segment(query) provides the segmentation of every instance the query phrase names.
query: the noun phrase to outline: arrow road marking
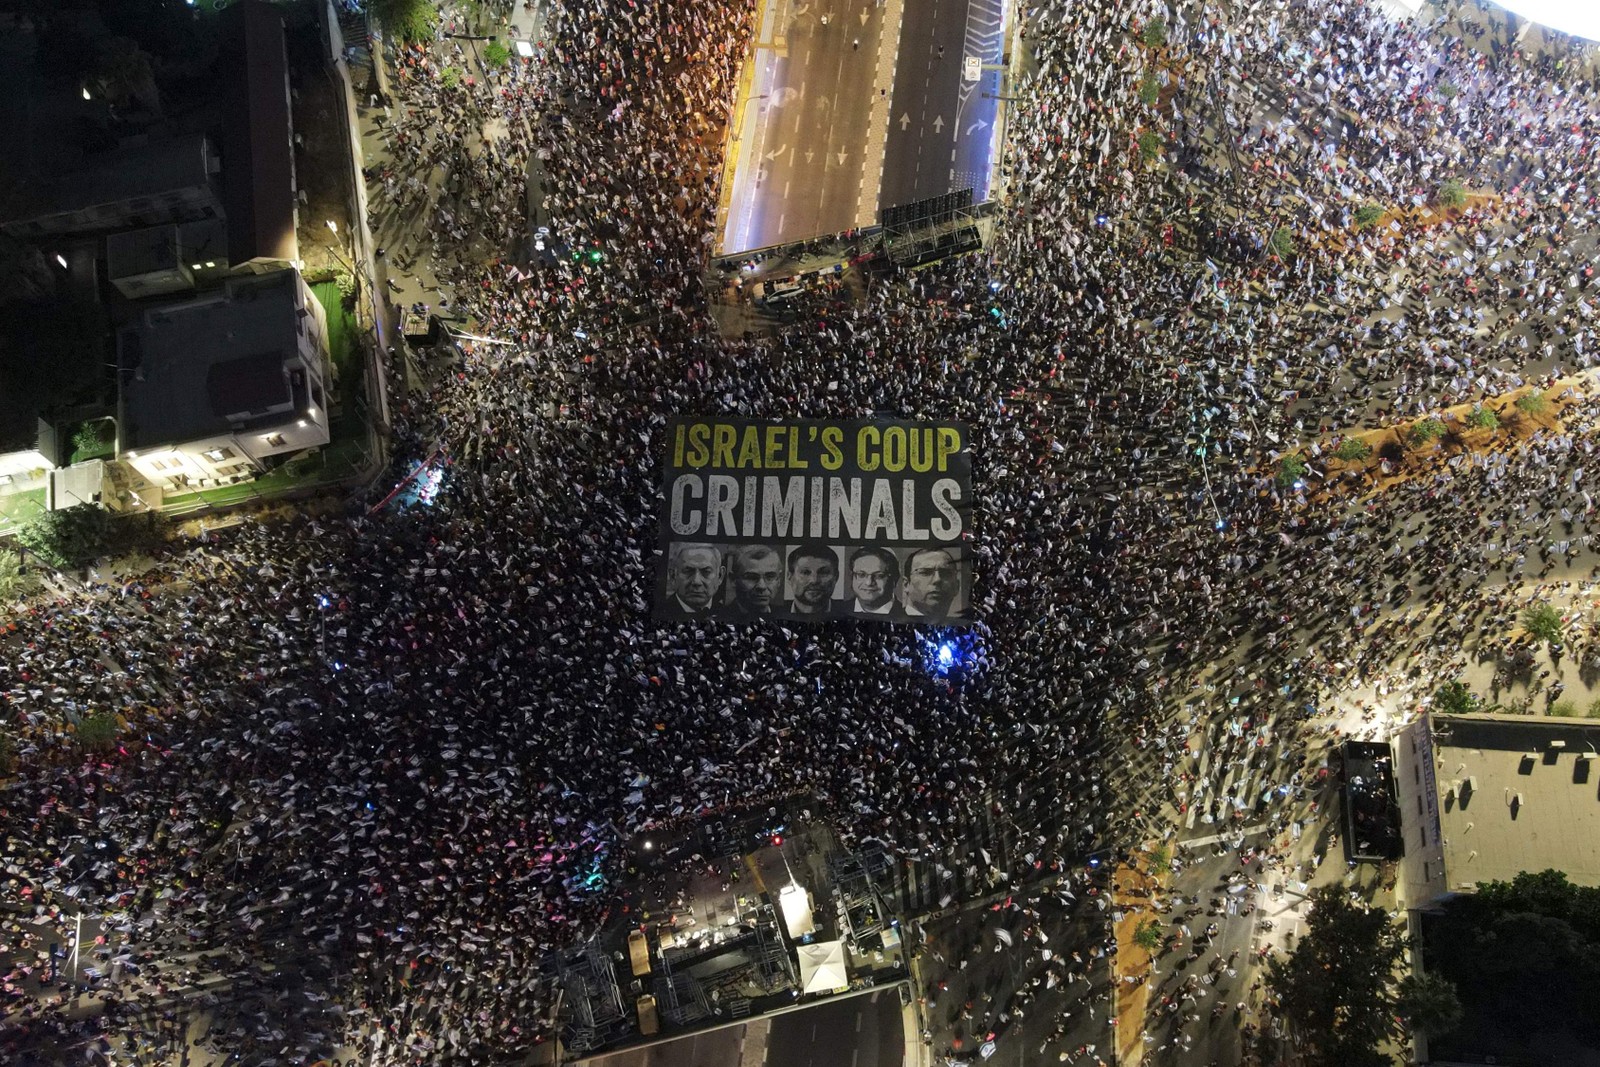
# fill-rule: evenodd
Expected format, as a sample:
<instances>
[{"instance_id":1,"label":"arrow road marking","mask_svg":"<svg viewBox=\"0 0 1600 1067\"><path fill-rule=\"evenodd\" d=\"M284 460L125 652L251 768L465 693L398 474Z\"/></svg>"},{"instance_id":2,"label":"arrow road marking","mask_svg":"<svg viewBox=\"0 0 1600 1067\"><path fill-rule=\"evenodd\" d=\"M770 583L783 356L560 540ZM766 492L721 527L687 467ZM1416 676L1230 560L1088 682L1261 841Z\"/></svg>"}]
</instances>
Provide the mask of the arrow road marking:
<instances>
[{"instance_id":1,"label":"arrow road marking","mask_svg":"<svg viewBox=\"0 0 1600 1067\"><path fill-rule=\"evenodd\" d=\"M899 123L901 130L903 131L907 130L911 120L908 113L903 113Z\"/></svg>"},{"instance_id":2,"label":"arrow road marking","mask_svg":"<svg viewBox=\"0 0 1600 1067\"><path fill-rule=\"evenodd\" d=\"M967 126L965 131L966 135L970 137L976 130L985 128L989 126L989 121L980 119Z\"/></svg>"},{"instance_id":3,"label":"arrow road marking","mask_svg":"<svg viewBox=\"0 0 1600 1067\"><path fill-rule=\"evenodd\" d=\"M944 121L941 114L941 116L936 116L934 124L936 133L942 132Z\"/></svg>"},{"instance_id":4,"label":"arrow road marking","mask_svg":"<svg viewBox=\"0 0 1600 1067\"><path fill-rule=\"evenodd\" d=\"M840 151L837 156L838 165L843 166L846 160L847 156L846 152Z\"/></svg>"}]
</instances>

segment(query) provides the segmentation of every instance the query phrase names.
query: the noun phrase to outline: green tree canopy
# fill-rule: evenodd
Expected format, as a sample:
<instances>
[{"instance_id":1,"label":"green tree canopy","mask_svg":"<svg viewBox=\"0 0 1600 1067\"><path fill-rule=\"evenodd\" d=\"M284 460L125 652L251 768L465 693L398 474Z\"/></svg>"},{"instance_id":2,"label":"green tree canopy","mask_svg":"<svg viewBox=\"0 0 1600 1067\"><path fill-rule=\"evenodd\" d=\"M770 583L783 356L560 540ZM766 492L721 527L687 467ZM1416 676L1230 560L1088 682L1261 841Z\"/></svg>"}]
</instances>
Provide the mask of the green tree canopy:
<instances>
[{"instance_id":1,"label":"green tree canopy","mask_svg":"<svg viewBox=\"0 0 1600 1067\"><path fill-rule=\"evenodd\" d=\"M1517 410L1527 415L1536 415L1545 412L1549 406L1548 398L1541 391L1535 390L1518 398L1514 403Z\"/></svg>"},{"instance_id":2,"label":"green tree canopy","mask_svg":"<svg viewBox=\"0 0 1600 1067\"><path fill-rule=\"evenodd\" d=\"M110 379L108 368L109 337L104 309L96 303L66 303L46 306L11 305L0 309L0 447L24 440L31 443L38 418L62 406L98 399L107 391Z\"/></svg>"},{"instance_id":3,"label":"green tree canopy","mask_svg":"<svg viewBox=\"0 0 1600 1067\"><path fill-rule=\"evenodd\" d=\"M431 39L437 19L437 10L431 0L369 0L369 12L380 24L387 33L400 37L407 41L422 41Z\"/></svg>"},{"instance_id":4,"label":"green tree canopy","mask_svg":"<svg viewBox=\"0 0 1600 1067\"><path fill-rule=\"evenodd\" d=\"M1396 998L1392 983L1407 944L1400 930L1383 910L1352 904L1342 886L1334 885L1313 891L1307 932L1289 956L1270 960L1267 980L1280 999L1281 1011L1306 1046L1310 1067L1345 1067L1348 1063L1386 1063L1377 1053L1379 1045L1393 1035Z\"/></svg>"},{"instance_id":5,"label":"green tree canopy","mask_svg":"<svg viewBox=\"0 0 1600 1067\"><path fill-rule=\"evenodd\" d=\"M1434 695L1433 706L1434 710L1443 714L1459 715L1477 711L1481 706L1481 699L1470 690L1464 682L1459 680L1452 680L1446 682L1437 689Z\"/></svg>"},{"instance_id":6,"label":"green tree canopy","mask_svg":"<svg viewBox=\"0 0 1600 1067\"><path fill-rule=\"evenodd\" d=\"M79 721L75 729L75 737L80 745L91 752L101 752L108 751L115 745L119 727L114 713L107 711L101 711L90 714Z\"/></svg>"},{"instance_id":7,"label":"green tree canopy","mask_svg":"<svg viewBox=\"0 0 1600 1067\"><path fill-rule=\"evenodd\" d=\"M1371 445L1363 439L1352 437L1347 437L1341 441L1333 453L1336 458L1346 461L1363 461L1370 457L1373 450Z\"/></svg>"},{"instance_id":8,"label":"green tree canopy","mask_svg":"<svg viewBox=\"0 0 1600 1067\"><path fill-rule=\"evenodd\" d=\"M1465 1013L1458 1032L1463 1043L1482 1051L1515 1052L1505 1044L1506 1035L1565 1030L1590 1045L1600 1044L1600 1015L1592 1007L1600 1001L1600 889L1573 885L1561 871L1520 873L1514 880L1483 883L1476 892L1449 900L1440 915L1424 920L1427 969L1454 984Z\"/></svg>"},{"instance_id":9,"label":"green tree canopy","mask_svg":"<svg viewBox=\"0 0 1600 1067\"><path fill-rule=\"evenodd\" d=\"M1413 444L1419 446L1429 444L1444 436L1447 431L1445 424L1438 418L1429 417L1420 420L1413 425L1409 435Z\"/></svg>"},{"instance_id":10,"label":"green tree canopy","mask_svg":"<svg viewBox=\"0 0 1600 1067\"><path fill-rule=\"evenodd\" d=\"M1399 1013L1413 1029L1418 1029L1432 1036L1442 1035L1454 1029L1461 1021L1464 1012L1454 984L1436 973L1405 975L1400 984L1397 1004Z\"/></svg>"},{"instance_id":11,"label":"green tree canopy","mask_svg":"<svg viewBox=\"0 0 1600 1067\"><path fill-rule=\"evenodd\" d=\"M1148 952L1155 952L1160 949L1164 939L1160 923L1153 919L1147 919L1138 924L1133 935L1133 943Z\"/></svg>"},{"instance_id":12,"label":"green tree canopy","mask_svg":"<svg viewBox=\"0 0 1600 1067\"><path fill-rule=\"evenodd\" d=\"M101 507L85 504L66 509L44 512L27 521L15 536L19 544L57 567L75 566L107 551L112 533L110 517Z\"/></svg>"},{"instance_id":13,"label":"green tree canopy","mask_svg":"<svg viewBox=\"0 0 1600 1067\"><path fill-rule=\"evenodd\" d=\"M1530 606L1524 613L1521 621L1527 633L1536 640L1553 645L1562 641L1564 634L1564 627L1561 614L1554 606L1548 603L1541 603Z\"/></svg>"},{"instance_id":14,"label":"green tree canopy","mask_svg":"<svg viewBox=\"0 0 1600 1067\"><path fill-rule=\"evenodd\" d=\"M1278 465L1276 480L1279 485L1286 488L1291 487L1302 481L1308 469L1304 457L1298 453L1291 453L1282 457Z\"/></svg>"},{"instance_id":15,"label":"green tree canopy","mask_svg":"<svg viewBox=\"0 0 1600 1067\"><path fill-rule=\"evenodd\" d=\"M1369 227L1379 221L1384 213L1384 209L1377 204L1367 203L1357 208L1354 214L1354 222L1357 229L1363 229Z\"/></svg>"}]
</instances>

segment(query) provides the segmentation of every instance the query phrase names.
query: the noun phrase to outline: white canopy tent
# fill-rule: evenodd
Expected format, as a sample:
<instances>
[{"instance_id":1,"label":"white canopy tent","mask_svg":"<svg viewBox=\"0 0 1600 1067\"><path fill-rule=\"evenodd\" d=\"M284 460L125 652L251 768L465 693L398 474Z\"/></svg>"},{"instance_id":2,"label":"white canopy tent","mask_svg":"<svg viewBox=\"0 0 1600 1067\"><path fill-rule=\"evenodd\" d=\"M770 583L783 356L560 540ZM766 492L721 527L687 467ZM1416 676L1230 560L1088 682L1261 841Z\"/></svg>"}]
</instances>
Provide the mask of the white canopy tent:
<instances>
[{"instance_id":1,"label":"white canopy tent","mask_svg":"<svg viewBox=\"0 0 1600 1067\"><path fill-rule=\"evenodd\" d=\"M791 939L798 940L811 934L816 931L810 895L805 888L797 884L792 884L781 889L779 893L779 900L788 933Z\"/></svg>"},{"instance_id":2,"label":"white canopy tent","mask_svg":"<svg viewBox=\"0 0 1600 1067\"><path fill-rule=\"evenodd\" d=\"M845 990L849 984L843 941L834 941L797 945L799 961L802 993L823 993Z\"/></svg>"}]
</instances>

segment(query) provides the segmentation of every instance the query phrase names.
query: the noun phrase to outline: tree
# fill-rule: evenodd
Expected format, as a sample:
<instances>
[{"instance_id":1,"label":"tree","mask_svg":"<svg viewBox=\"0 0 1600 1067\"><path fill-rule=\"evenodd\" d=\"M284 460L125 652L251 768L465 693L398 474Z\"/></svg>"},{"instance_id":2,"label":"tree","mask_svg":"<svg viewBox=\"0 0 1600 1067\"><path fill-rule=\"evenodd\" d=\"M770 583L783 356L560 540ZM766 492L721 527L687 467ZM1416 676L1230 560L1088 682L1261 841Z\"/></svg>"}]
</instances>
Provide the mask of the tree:
<instances>
[{"instance_id":1,"label":"tree","mask_svg":"<svg viewBox=\"0 0 1600 1067\"><path fill-rule=\"evenodd\" d=\"M30 442L39 417L63 406L100 400L109 385L105 364L109 362L107 317L103 305L89 302L71 302L37 306L12 305L0 310L0 371L0 442L25 436ZM49 368L49 373L39 374L36 368Z\"/></svg>"},{"instance_id":2,"label":"tree","mask_svg":"<svg viewBox=\"0 0 1600 1067\"><path fill-rule=\"evenodd\" d=\"M1291 453L1280 458L1276 475L1276 482L1282 487L1299 487L1307 471L1307 466L1303 457L1298 453Z\"/></svg>"},{"instance_id":3,"label":"tree","mask_svg":"<svg viewBox=\"0 0 1600 1067\"><path fill-rule=\"evenodd\" d=\"M1587 708L1587 717L1590 718L1600 719L1600 697L1590 702Z\"/></svg>"},{"instance_id":4,"label":"tree","mask_svg":"<svg viewBox=\"0 0 1600 1067\"><path fill-rule=\"evenodd\" d=\"M107 513L99 507L85 504L66 509L44 512L24 522L15 539L25 548L57 567L72 567L104 553L108 549L111 533L111 521Z\"/></svg>"},{"instance_id":5,"label":"tree","mask_svg":"<svg viewBox=\"0 0 1600 1067\"><path fill-rule=\"evenodd\" d=\"M1577 717L1579 709L1574 701L1568 700L1561 700L1552 704L1549 710L1549 715L1557 717Z\"/></svg>"},{"instance_id":6,"label":"tree","mask_svg":"<svg viewBox=\"0 0 1600 1067\"><path fill-rule=\"evenodd\" d=\"M113 441L113 423L108 419L101 418L88 420L79 425L73 436L72 442L74 455L77 459L97 458L109 454L109 447Z\"/></svg>"},{"instance_id":7,"label":"tree","mask_svg":"<svg viewBox=\"0 0 1600 1067\"><path fill-rule=\"evenodd\" d=\"M1496 413L1478 404L1468 416L1466 420L1468 427L1474 429L1486 429L1493 430L1499 428L1500 420Z\"/></svg>"},{"instance_id":8,"label":"tree","mask_svg":"<svg viewBox=\"0 0 1600 1067\"><path fill-rule=\"evenodd\" d=\"M1429 417L1420 420L1413 425L1410 431L1409 437L1413 447L1420 448L1435 442L1446 434L1447 428L1439 418Z\"/></svg>"},{"instance_id":9,"label":"tree","mask_svg":"<svg viewBox=\"0 0 1600 1067\"><path fill-rule=\"evenodd\" d=\"M1354 215L1354 221L1356 229L1364 229L1377 223L1383 217L1384 209L1377 204L1367 203L1358 207Z\"/></svg>"},{"instance_id":10,"label":"tree","mask_svg":"<svg viewBox=\"0 0 1600 1067\"><path fill-rule=\"evenodd\" d=\"M457 67L450 66L444 68L441 72L440 76L441 84L448 89L453 89L459 85L461 78L461 72Z\"/></svg>"},{"instance_id":11,"label":"tree","mask_svg":"<svg viewBox=\"0 0 1600 1067\"><path fill-rule=\"evenodd\" d=\"M1154 919L1146 919L1138 924L1132 938L1134 944L1147 952L1154 953L1160 949L1165 939L1159 922Z\"/></svg>"},{"instance_id":12,"label":"tree","mask_svg":"<svg viewBox=\"0 0 1600 1067\"><path fill-rule=\"evenodd\" d=\"M117 105L136 103L153 112L160 112L160 98L155 78L155 70L151 55L128 37L112 37L100 47L90 78L92 93Z\"/></svg>"},{"instance_id":13,"label":"tree","mask_svg":"<svg viewBox=\"0 0 1600 1067\"><path fill-rule=\"evenodd\" d=\"M1561 613L1549 603L1541 603L1529 607L1524 613L1522 619L1524 629L1533 638L1548 645L1560 644L1565 633Z\"/></svg>"},{"instance_id":14,"label":"tree","mask_svg":"<svg viewBox=\"0 0 1600 1067\"><path fill-rule=\"evenodd\" d=\"M1148 106L1153 106L1158 102L1160 91L1160 82L1154 73L1148 71L1142 78L1138 87L1138 96L1141 102Z\"/></svg>"},{"instance_id":15,"label":"tree","mask_svg":"<svg viewBox=\"0 0 1600 1067\"><path fill-rule=\"evenodd\" d=\"M1449 179L1442 183L1438 191L1437 198L1439 204L1446 209L1458 209L1466 204L1466 193L1461 181L1454 179Z\"/></svg>"},{"instance_id":16,"label":"tree","mask_svg":"<svg viewBox=\"0 0 1600 1067\"><path fill-rule=\"evenodd\" d=\"M1171 860L1171 850L1164 842L1153 847L1149 854L1150 866L1152 870L1159 870L1167 868Z\"/></svg>"},{"instance_id":17,"label":"tree","mask_svg":"<svg viewBox=\"0 0 1600 1067\"><path fill-rule=\"evenodd\" d=\"M1294 254L1295 248L1292 232L1286 227L1280 226L1273 231L1268 242L1269 251L1280 259L1288 259Z\"/></svg>"},{"instance_id":18,"label":"tree","mask_svg":"<svg viewBox=\"0 0 1600 1067\"><path fill-rule=\"evenodd\" d=\"M1394 1034L1395 995L1392 986L1394 971L1404 955L1406 940L1384 910L1353 904L1341 885L1325 886L1312 893L1308 929L1290 955L1269 961L1268 981L1280 1001L1281 1012L1306 1044L1310 1067L1340 1067L1352 1063L1384 1063L1376 1056L1378 1046Z\"/></svg>"},{"instance_id":19,"label":"tree","mask_svg":"<svg viewBox=\"0 0 1600 1067\"><path fill-rule=\"evenodd\" d=\"M497 40L492 40L483 49L485 63L492 68L503 68L509 64L511 57L511 52L504 44Z\"/></svg>"},{"instance_id":20,"label":"tree","mask_svg":"<svg viewBox=\"0 0 1600 1067\"><path fill-rule=\"evenodd\" d=\"M1151 19L1142 32L1141 37L1143 44L1150 48L1159 48L1165 43L1167 32L1167 26L1164 18L1158 16Z\"/></svg>"},{"instance_id":21,"label":"tree","mask_svg":"<svg viewBox=\"0 0 1600 1067\"><path fill-rule=\"evenodd\" d=\"M1562 871L1523 872L1511 880L1480 883L1477 892L1450 899L1439 916L1423 921L1429 971L1453 983L1467 1019L1473 1020L1475 1034L1545 1029L1570 1032L1582 1043L1600 1042L1600 1017L1592 1009L1600 1000L1600 969L1592 965L1600 950L1600 889L1572 885Z\"/></svg>"},{"instance_id":22,"label":"tree","mask_svg":"<svg viewBox=\"0 0 1600 1067\"><path fill-rule=\"evenodd\" d=\"M1542 391L1534 390L1518 398L1514 404L1517 410L1527 415L1532 416L1544 413L1549 407L1549 400Z\"/></svg>"},{"instance_id":23,"label":"tree","mask_svg":"<svg viewBox=\"0 0 1600 1067\"><path fill-rule=\"evenodd\" d=\"M81 746L90 752L105 752L115 746L119 728L115 714L107 710L90 714L79 721L75 730L75 737Z\"/></svg>"},{"instance_id":24,"label":"tree","mask_svg":"<svg viewBox=\"0 0 1600 1067\"><path fill-rule=\"evenodd\" d=\"M1364 461L1372 455L1373 450L1371 445L1363 439L1352 437L1347 437L1340 442L1333 452L1335 458L1345 461Z\"/></svg>"},{"instance_id":25,"label":"tree","mask_svg":"<svg viewBox=\"0 0 1600 1067\"><path fill-rule=\"evenodd\" d=\"M431 40L437 19L437 11L431 0L369 0L369 12L385 31L410 42Z\"/></svg>"},{"instance_id":26,"label":"tree","mask_svg":"<svg viewBox=\"0 0 1600 1067\"><path fill-rule=\"evenodd\" d=\"M1160 155L1161 147L1161 139L1155 131L1147 129L1140 134L1138 143L1141 160L1146 163L1154 161Z\"/></svg>"},{"instance_id":27,"label":"tree","mask_svg":"<svg viewBox=\"0 0 1600 1067\"><path fill-rule=\"evenodd\" d=\"M1457 715L1470 713L1479 710L1481 706L1481 700L1461 680L1453 680L1442 684L1434 694L1433 707L1435 711L1444 714Z\"/></svg>"}]
</instances>

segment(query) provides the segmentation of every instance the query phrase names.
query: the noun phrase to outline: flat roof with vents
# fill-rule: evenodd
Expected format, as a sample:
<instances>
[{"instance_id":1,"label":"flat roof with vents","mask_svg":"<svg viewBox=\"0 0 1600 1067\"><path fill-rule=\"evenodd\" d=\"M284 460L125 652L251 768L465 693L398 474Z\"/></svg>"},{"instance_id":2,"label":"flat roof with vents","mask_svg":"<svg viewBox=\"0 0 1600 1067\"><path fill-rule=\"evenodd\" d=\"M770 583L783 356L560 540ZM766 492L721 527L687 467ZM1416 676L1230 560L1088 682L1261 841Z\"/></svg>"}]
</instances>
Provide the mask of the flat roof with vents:
<instances>
[{"instance_id":1,"label":"flat roof with vents","mask_svg":"<svg viewBox=\"0 0 1600 1067\"><path fill-rule=\"evenodd\" d=\"M276 424L306 403L304 374L298 383L290 364L300 359L298 332L300 288L295 271L285 271L231 280L224 288L185 302L152 309L119 333L119 359L122 365L123 449L133 451L184 442L268 423Z\"/></svg>"},{"instance_id":2,"label":"flat roof with vents","mask_svg":"<svg viewBox=\"0 0 1600 1067\"><path fill-rule=\"evenodd\" d=\"M1576 884L1600 887L1600 757L1600 726L1559 719L1475 715L1433 718L1440 823L1449 888L1513 878L1522 871L1561 870Z\"/></svg>"}]
</instances>

